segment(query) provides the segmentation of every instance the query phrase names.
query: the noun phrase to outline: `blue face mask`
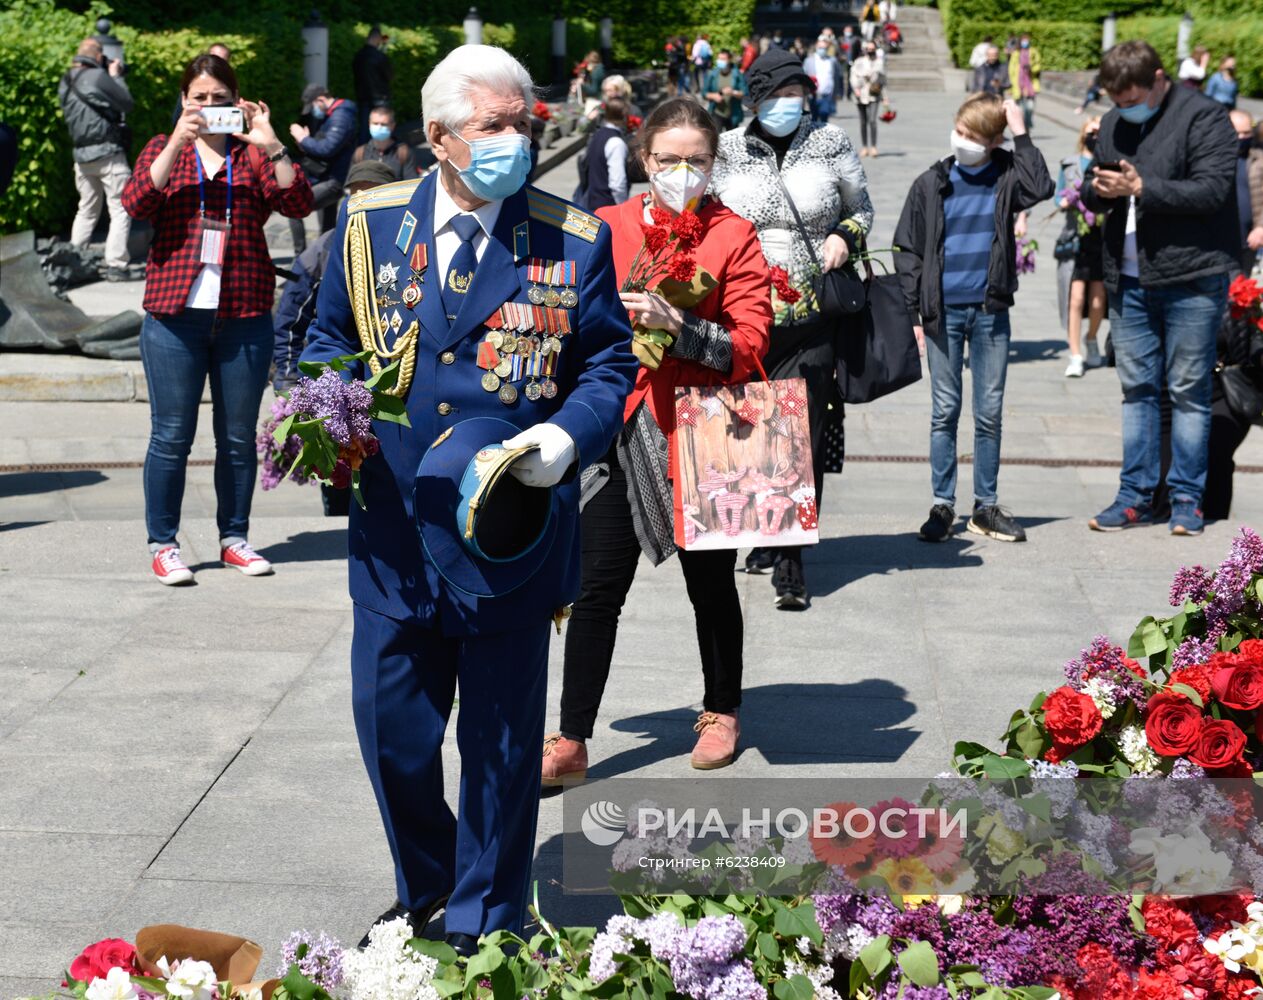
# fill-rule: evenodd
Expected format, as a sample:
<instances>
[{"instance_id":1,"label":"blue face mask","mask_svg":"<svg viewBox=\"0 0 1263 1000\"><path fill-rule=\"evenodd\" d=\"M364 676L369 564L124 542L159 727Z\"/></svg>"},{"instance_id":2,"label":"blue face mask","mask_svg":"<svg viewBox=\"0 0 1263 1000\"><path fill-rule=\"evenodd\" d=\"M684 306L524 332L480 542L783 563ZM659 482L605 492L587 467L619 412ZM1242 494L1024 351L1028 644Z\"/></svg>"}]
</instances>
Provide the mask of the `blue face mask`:
<instances>
[{"instance_id":1,"label":"blue face mask","mask_svg":"<svg viewBox=\"0 0 1263 1000\"><path fill-rule=\"evenodd\" d=\"M470 165L459 171L458 176L475 197L488 201L502 200L514 194L523 187L531 168L530 141L527 137L517 133L481 138L470 141L453 131L453 135L470 147L471 155Z\"/></svg>"},{"instance_id":2,"label":"blue face mask","mask_svg":"<svg viewBox=\"0 0 1263 1000\"><path fill-rule=\"evenodd\" d=\"M721 59L716 61L716 67L718 71L722 73L727 71L729 68L729 61Z\"/></svg>"},{"instance_id":3,"label":"blue face mask","mask_svg":"<svg viewBox=\"0 0 1263 1000\"><path fill-rule=\"evenodd\" d=\"M322 105L317 104L312 107L310 114L312 118L317 121L324 120L327 116L327 112Z\"/></svg>"},{"instance_id":4,"label":"blue face mask","mask_svg":"<svg viewBox=\"0 0 1263 1000\"><path fill-rule=\"evenodd\" d=\"M370 124L369 127L370 138L379 141L383 141L389 139L392 134L392 130L389 125L379 124Z\"/></svg>"},{"instance_id":5,"label":"blue face mask","mask_svg":"<svg viewBox=\"0 0 1263 1000\"><path fill-rule=\"evenodd\" d=\"M757 113L758 119L763 128L771 135L777 137L787 136L798 128L803 112L802 99L798 97L781 97L767 100L761 104Z\"/></svg>"},{"instance_id":6,"label":"blue face mask","mask_svg":"<svg viewBox=\"0 0 1263 1000\"><path fill-rule=\"evenodd\" d=\"M1023 49L1029 49L1030 45L1029 40L1022 40L1019 46Z\"/></svg>"},{"instance_id":7,"label":"blue face mask","mask_svg":"<svg viewBox=\"0 0 1263 1000\"><path fill-rule=\"evenodd\" d=\"M1117 107L1118 114L1126 121L1135 124L1144 124L1157 114L1161 106L1150 107L1147 102L1153 96L1151 91L1144 101L1129 107Z\"/></svg>"}]
</instances>

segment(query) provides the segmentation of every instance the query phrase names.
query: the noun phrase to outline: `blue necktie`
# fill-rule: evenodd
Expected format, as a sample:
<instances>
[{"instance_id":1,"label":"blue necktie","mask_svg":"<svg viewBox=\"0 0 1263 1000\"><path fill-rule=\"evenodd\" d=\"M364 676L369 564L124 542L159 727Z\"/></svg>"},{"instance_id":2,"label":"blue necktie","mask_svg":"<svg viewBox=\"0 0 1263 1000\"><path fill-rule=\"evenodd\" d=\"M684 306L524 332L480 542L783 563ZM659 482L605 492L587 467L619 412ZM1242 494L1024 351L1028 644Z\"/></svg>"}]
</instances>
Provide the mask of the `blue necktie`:
<instances>
[{"instance_id":1,"label":"blue necktie","mask_svg":"<svg viewBox=\"0 0 1263 1000\"><path fill-rule=\"evenodd\" d=\"M482 229L476 217L469 215L457 215L450 220L452 228L460 238L461 242L450 262L448 272L443 281L441 297L449 321L456 318L469 290L477 263L473 239Z\"/></svg>"}]
</instances>

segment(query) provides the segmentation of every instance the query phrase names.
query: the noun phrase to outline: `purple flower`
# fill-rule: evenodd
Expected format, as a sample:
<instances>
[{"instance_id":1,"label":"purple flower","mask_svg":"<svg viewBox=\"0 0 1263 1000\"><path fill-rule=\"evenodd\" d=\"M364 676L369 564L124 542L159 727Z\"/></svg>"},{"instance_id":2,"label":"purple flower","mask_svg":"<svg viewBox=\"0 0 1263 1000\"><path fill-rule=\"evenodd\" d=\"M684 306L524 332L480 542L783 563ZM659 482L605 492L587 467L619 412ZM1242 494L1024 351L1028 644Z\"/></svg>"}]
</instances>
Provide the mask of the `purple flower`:
<instances>
[{"instance_id":1,"label":"purple flower","mask_svg":"<svg viewBox=\"0 0 1263 1000\"><path fill-rule=\"evenodd\" d=\"M1140 709L1148 703L1143 681L1125 665L1122 648L1113 645L1106 636L1097 635L1087 649L1082 650L1079 657L1068 662L1065 667L1065 675L1070 687L1081 692L1088 680L1098 677L1112 684L1117 701L1130 700Z\"/></svg>"},{"instance_id":2,"label":"purple flower","mask_svg":"<svg viewBox=\"0 0 1263 1000\"><path fill-rule=\"evenodd\" d=\"M1169 600L1172 607L1182 607L1186 600L1198 604L1207 600L1212 590L1213 578L1201 565L1182 566L1174 576L1170 591Z\"/></svg>"},{"instance_id":3,"label":"purple flower","mask_svg":"<svg viewBox=\"0 0 1263 1000\"><path fill-rule=\"evenodd\" d=\"M277 978L282 978L288 973L290 966L297 964L301 973L318 986L328 991L334 991L343 981L342 958L343 946L323 932L316 937L304 929L292 933L282 946L282 963L277 973ZM299 952L304 946L305 950L299 959Z\"/></svg>"},{"instance_id":4,"label":"purple flower","mask_svg":"<svg viewBox=\"0 0 1263 1000\"><path fill-rule=\"evenodd\" d=\"M318 379L300 378L289 396L293 411L311 418L323 418L325 426L333 440L341 447L347 447L353 442L363 441L372 435L370 412L373 401L372 392L359 380L346 382L334 370L326 370Z\"/></svg>"},{"instance_id":5,"label":"purple flower","mask_svg":"<svg viewBox=\"0 0 1263 1000\"><path fill-rule=\"evenodd\" d=\"M1258 534L1246 527L1241 527L1239 536L1233 541L1229 557L1220 566L1215 574L1213 584L1214 594L1205 610L1207 640L1217 642L1228 630L1230 618L1245 606L1247 599L1245 591L1255 573L1263 572L1263 541Z\"/></svg>"},{"instance_id":6,"label":"purple flower","mask_svg":"<svg viewBox=\"0 0 1263 1000\"><path fill-rule=\"evenodd\" d=\"M1203 664L1208 662L1211 655L1218 652L1218 642L1205 640L1195 637L1189 637L1182 642L1173 653L1171 666L1172 670L1196 664Z\"/></svg>"}]
</instances>

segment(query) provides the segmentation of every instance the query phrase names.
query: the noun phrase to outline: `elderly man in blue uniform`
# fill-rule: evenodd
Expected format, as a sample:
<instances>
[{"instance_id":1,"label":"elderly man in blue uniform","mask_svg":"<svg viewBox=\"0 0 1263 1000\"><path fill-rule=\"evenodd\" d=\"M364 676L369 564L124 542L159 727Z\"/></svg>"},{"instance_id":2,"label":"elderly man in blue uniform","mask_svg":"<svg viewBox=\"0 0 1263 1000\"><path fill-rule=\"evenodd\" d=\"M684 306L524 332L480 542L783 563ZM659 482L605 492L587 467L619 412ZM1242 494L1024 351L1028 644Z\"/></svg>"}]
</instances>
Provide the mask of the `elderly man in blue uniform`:
<instances>
[{"instance_id":1,"label":"elderly man in blue uniform","mask_svg":"<svg viewBox=\"0 0 1263 1000\"><path fill-rule=\"evenodd\" d=\"M381 919L405 914L418 930L443 907L448 941L462 954L475 951L479 934L523 925L528 895L538 806L538 748L543 738L548 637L579 586L578 469L602 456L623 424L623 406L635 372L628 317L619 300L607 226L565 202L526 185L533 85L526 70L501 48L468 45L455 49L434 70L421 90L427 136L441 168L425 177L382 186L352 197L342 211L303 360L321 360L370 349L373 371L397 359L411 428L380 422L381 450L362 469L363 511L353 507L349 527L349 584L354 606L352 685L357 733L394 858L399 900ZM430 539L453 526L426 522L441 490L417 476L422 459L464 421L489 416L504 421L505 448L535 448L512 468L512 475L530 487L555 487L556 530L528 556L531 572L525 581L499 576L495 565L473 563L457 574L437 555ZM458 686L461 700L456 736L462 763L457 815L444 802L441 745Z\"/></svg>"}]
</instances>

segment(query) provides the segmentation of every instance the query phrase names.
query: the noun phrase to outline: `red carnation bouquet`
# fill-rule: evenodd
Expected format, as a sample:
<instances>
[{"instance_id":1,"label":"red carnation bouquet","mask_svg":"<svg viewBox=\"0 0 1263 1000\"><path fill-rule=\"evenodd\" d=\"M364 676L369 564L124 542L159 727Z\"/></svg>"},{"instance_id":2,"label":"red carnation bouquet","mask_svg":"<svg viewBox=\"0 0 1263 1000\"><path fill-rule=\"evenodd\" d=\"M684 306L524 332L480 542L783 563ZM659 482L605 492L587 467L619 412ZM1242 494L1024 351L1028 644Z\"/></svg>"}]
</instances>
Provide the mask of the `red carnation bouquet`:
<instances>
[{"instance_id":1,"label":"red carnation bouquet","mask_svg":"<svg viewBox=\"0 0 1263 1000\"><path fill-rule=\"evenodd\" d=\"M627 127L629 132L637 132L643 123L642 117L637 115L629 115L627 119Z\"/></svg>"},{"instance_id":2,"label":"red carnation bouquet","mask_svg":"<svg viewBox=\"0 0 1263 1000\"><path fill-rule=\"evenodd\" d=\"M772 287L780 301L791 306L801 300L801 292L792 286L789 280L787 269L774 265L770 270Z\"/></svg>"},{"instance_id":3,"label":"red carnation bouquet","mask_svg":"<svg viewBox=\"0 0 1263 1000\"><path fill-rule=\"evenodd\" d=\"M673 305L685 309L697 304L715 285L715 280L697 265L694 253L702 238L702 224L696 213L686 210L676 215L665 209L655 207L650 209L651 224L642 224L643 240L621 289L625 292L642 292L651 289ZM633 331L633 351L644 366L657 369L666 351L675 339L668 331L637 326Z\"/></svg>"},{"instance_id":4,"label":"red carnation bouquet","mask_svg":"<svg viewBox=\"0 0 1263 1000\"><path fill-rule=\"evenodd\" d=\"M1246 318L1258 328L1263 331L1263 289L1258 282L1239 274L1230 284L1229 299L1232 317L1236 319Z\"/></svg>"}]
</instances>

